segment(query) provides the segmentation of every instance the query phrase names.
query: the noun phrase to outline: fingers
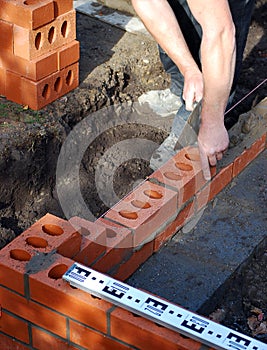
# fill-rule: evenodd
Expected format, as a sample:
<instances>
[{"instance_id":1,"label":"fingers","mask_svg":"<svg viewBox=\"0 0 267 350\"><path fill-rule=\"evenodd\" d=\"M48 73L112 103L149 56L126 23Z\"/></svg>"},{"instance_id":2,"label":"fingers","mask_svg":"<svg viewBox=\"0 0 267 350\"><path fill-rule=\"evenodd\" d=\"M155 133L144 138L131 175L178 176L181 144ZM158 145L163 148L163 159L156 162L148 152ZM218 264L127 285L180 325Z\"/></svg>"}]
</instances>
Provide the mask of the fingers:
<instances>
[{"instance_id":1,"label":"fingers","mask_svg":"<svg viewBox=\"0 0 267 350\"><path fill-rule=\"evenodd\" d=\"M219 152L213 155L207 155L201 145L200 143L199 146L200 158L201 162L203 175L205 179L207 181L211 179L210 165L211 166L216 166L217 162L218 161L222 160L224 152Z\"/></svg>"},{"instance_id":2,"label":"fingers","mask_svg":"<svg viewBox=\"0 0 267 350\"><path fill-rule=\"evenodd\" d=\"M183 98L185 102L185 107L187 111L193 111L193 110L199 101L201 101L202 97L201 95L197 96L194 92L193 90L192 93L187 95L186 99L183 95Z\"/></svg>"},{"instance_id":3,"label":"fingers","mask_svg":"<svg viewBox=\"0 0 267 350\"><path fill-rule=\"evenodd\" d=\"M223 152L220 152L216 153L216 158L219 162L223 157Z\"/></svg>"},{"instance_id":4,"label":"fingers","mask_svg":"<svg viewBox=\"0 0 267 350\"><path fill-rule=\"evenodd\" d=\"M209 181L211 179L210 166L209 160L204 150L201 145L200 143L199 146L200 158L201 162L203 175L205 179L205 180ZM216 162L215 163L216 165Z\"/></svg>"},{"instance_id":5,"label":"fingers","mask_svg":"<svg viewBox=\"0 0 267 350\"><path fill-rule=\"evenodd\" d=\"M211 166L215 166L217 162L216 154L212 155L207 156L209 163Z\"/></svg>"}]
</instances>

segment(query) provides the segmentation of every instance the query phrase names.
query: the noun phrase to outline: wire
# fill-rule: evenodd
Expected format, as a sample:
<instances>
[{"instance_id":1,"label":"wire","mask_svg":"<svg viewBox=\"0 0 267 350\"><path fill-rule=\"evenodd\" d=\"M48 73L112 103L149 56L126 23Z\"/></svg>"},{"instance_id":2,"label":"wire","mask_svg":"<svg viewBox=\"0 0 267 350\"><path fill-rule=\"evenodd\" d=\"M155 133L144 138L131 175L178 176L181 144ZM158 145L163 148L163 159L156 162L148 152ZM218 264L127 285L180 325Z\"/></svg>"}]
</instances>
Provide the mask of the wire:
<instances>
[{"instance_id":1,"label":"wire","mask_svg":"<svg viewBox=\"0 0 267 350\"><path fill-rule=\"evenodd\" d=\"M267 78L264 80L259 84L252 90L240 100L234 105L229 109L226 111L224 115L228 114L231 110L232 110L244 100L251 94L255 91L262 85L267 81Z\"/></svg>"}]
</instances>

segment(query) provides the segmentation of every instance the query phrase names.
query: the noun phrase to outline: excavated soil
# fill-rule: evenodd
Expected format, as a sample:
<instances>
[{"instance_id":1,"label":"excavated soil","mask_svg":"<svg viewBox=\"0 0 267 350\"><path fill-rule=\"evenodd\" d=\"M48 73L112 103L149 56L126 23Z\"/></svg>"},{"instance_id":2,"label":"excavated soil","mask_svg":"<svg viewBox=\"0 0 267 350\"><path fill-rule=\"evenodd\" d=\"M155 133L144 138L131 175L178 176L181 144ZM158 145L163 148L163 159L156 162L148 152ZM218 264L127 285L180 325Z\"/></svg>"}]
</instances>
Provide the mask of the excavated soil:
<instances>
[{"instance_id":1,"label":"excavated soil","mask_svg":"<svg viewBox=\"0 0 267 350\"><path fill-rule=\"evenodd\" d=\"M80 43L80 86L72 92L37 112L18 105L0 97L0 235L0 249L48 212L63 217L64 213L59 203L55 187L57 162L62 144L72 129L86 117L112 105L118 106L134 102L146 90L167 88L170 78L165 74L159 61L155 42L148 35L127 33L122 30L90 17L77 13L77 38ZM96 165L106 150L120 141L137 138L145 138L159 144L165 139L171 121L167 120L163 129L153 128L153 122L135 125L119 126L100 134L83 156L80 182L84 185L83 196L93 215L97 218L107 210L107 205L99 198L94 180ZM259 0L256 5L250 29L244 60L243 68L235 98L237 102L266 78L267 50L266 24L267 20L267 3ZM129 159L118 167L113 178L114 190L120 199L133 185L151 173L147 159ZM241 331L250 333L247 328L248 305L255 306L248 293L245 301L237 291L240 278L238 273L230 281L232 293L229 297L225 296L224 303L234 303L233 314L224 316L224 322L229 326L235 327L237 317L242 318L238 325ZM267 296L266 266L267 242L253 257L250 264L242 267L242 283L251 288L261 285L261 294ZM249 111L252 106L267 96L267 88L266 83L238 105L227 117L226 124L229 129L242 113ZM266 320L267 311L266 304L257 306L262 309L263 321ZM266 335L262 334L259 339L266 341Z\"/></svg>"}]
</instances>

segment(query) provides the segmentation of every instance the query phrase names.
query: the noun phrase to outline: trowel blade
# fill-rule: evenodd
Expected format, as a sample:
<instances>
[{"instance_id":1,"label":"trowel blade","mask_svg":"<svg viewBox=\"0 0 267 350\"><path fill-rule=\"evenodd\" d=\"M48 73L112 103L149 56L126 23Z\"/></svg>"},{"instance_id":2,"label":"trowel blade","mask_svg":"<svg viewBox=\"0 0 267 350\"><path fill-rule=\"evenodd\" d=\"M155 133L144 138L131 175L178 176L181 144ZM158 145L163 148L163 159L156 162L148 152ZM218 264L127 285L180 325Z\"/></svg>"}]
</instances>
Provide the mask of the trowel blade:
<instances>
[{"instance_id":1,"label":"trowel blade","mask_svg":"<svg viewBox=\"0 0 267 350\"><path fill-rule=\"evenodd\" d=\"M188 117L188 112L185 108L184 103L180 108L175 117L173 123L173 129L174 133L179 137L174 148L175 151L189 145L192 145L196 143L200 125L201 103L201 101L196 104L193 110Z\"/></svg>"}]
</instances>

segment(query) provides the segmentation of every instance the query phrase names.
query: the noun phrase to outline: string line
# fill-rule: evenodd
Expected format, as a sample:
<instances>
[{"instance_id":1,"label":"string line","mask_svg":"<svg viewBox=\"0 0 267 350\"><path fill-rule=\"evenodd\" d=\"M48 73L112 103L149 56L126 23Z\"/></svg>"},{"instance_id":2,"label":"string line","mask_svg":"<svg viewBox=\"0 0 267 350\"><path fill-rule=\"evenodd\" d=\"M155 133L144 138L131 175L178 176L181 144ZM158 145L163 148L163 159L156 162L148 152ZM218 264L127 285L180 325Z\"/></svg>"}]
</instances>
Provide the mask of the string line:
<instances>
[{"instance_id":1,"label":"string line","mask_svg":"<svg viewBox=\"0 0 267 350\"><path fill-rule=\"evenodd\" d=\"M244 100L251 94L255 91L262 85L267 81L267 78L264 80L259 84L252 90L246 95L242 98L234 105L229 109L226 111L224 115L228 114L231 110L232 110Z\"/></svg>"}]
</instances>

